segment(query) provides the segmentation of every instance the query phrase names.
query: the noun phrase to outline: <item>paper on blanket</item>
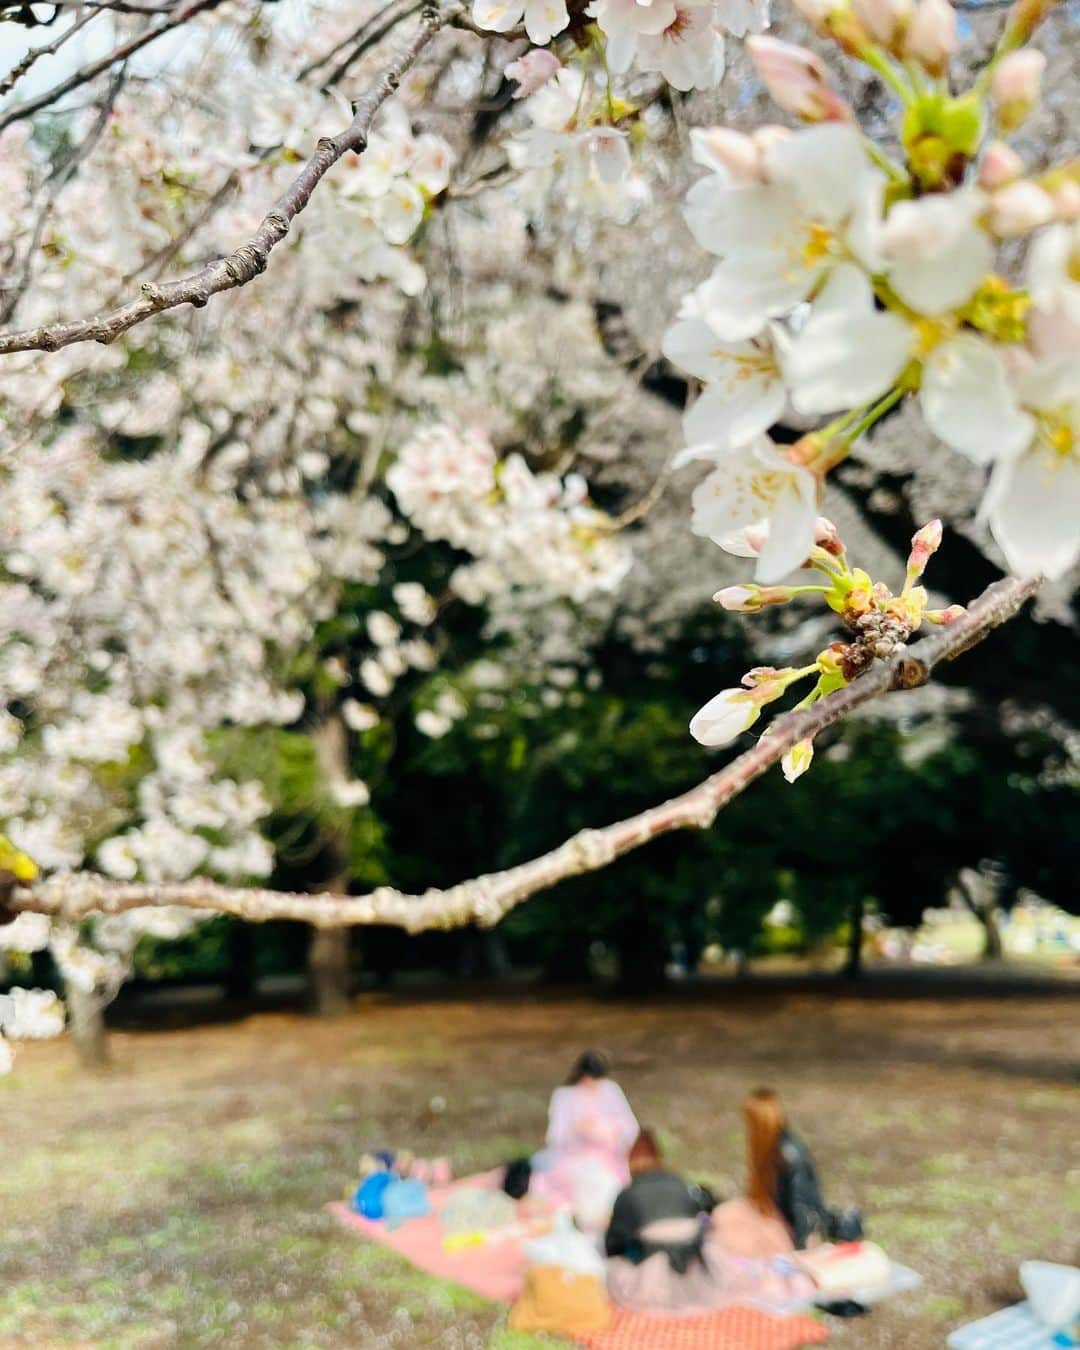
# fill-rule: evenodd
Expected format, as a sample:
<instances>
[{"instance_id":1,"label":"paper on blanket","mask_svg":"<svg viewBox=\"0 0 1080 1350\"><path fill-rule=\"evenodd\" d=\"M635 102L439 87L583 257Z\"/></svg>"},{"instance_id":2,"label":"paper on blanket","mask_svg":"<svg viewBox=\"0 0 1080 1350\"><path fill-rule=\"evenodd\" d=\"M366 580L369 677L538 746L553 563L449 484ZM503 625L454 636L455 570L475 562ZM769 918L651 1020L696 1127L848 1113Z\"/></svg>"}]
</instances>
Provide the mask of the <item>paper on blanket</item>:
<instances>
[{"instance_id":1,"label":"paper on blanket","mask_svg":"<svg viewBox=\"0 0 1080 1350\"><path fill-rule=\"evenodd\" d=\"M896 1295L909 1292L920 1287L923 1282L922 1276L912 1268L890 1261L889 1275L886 1280L877 1284L855 1289L848 1295L852 1300L869 1307Z\"/></svg>"},{"instance_id":2,"label":"paper on blanket","mask_svg":"<svg viewBox=\"0 0 1080 1350\"><path fill-rule=\"evenodd\" d=\"M1029 1304L1025 1301L1002 1310L958 1329L949 1335L946 1343L950 1350L1059 1350L1071 1342L1062 1340L1038 1321Z\"/></svg>"}]
</instances>

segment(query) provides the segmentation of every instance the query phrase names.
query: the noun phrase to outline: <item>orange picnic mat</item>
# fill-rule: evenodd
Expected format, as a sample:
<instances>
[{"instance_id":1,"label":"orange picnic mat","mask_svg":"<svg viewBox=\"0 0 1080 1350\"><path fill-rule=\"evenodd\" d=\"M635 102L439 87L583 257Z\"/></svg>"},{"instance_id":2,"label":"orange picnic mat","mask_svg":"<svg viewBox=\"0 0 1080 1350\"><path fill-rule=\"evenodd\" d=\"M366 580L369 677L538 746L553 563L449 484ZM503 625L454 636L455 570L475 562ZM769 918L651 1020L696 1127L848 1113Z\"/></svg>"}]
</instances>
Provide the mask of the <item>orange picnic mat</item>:
<instances>
[{"instance_id":1,"label":"orange picnic mat","mask_svg":"<svg viewBox=\"0 0 1080 1350\"><path fill-rule=\"evenodd\" d=\"M778 1316L741 1305L714 1312L688 1317L657 1316L615 1308L611 1325L605 1331L579 1338L586 1350L796 1350L828 1340L829 1332L822 1323L811 1317L800 1315Z\"/></svg>"}]
</instances>

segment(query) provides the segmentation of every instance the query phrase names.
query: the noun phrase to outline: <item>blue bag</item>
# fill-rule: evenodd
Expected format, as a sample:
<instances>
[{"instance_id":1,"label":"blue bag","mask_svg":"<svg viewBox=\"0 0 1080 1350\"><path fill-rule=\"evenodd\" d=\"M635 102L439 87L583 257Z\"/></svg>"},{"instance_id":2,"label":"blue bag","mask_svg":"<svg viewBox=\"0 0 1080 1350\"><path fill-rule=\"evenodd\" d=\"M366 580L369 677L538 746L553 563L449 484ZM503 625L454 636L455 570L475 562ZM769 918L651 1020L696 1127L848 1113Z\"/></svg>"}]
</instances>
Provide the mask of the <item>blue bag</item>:
<instances>
[{"instance_id":1,"label":"blue bag","mask_svg":"<svg viewBox=\"0 0 1080 1350\"><path fill-rule=\"evenodd\" d=\"M384 1191L396 1180L390 1172L380 1171L368 1176L357 1189L353 1198L353 1209L369 1220L379 1220L384 1217L383 1204Z\"/></svg>"}]
</instances>

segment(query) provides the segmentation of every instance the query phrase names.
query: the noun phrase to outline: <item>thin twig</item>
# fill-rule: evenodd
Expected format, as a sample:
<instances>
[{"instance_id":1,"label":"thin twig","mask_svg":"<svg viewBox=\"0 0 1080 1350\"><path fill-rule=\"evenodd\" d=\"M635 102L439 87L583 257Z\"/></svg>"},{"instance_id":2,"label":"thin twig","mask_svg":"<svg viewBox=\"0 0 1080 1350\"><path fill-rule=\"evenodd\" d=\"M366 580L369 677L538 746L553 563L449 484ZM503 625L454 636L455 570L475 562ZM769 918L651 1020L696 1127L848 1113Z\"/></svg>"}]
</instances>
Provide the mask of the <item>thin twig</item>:
<instances>
[{"instance_id":1,"label":"thin twig","mask_svg":"<svg viewBox=\"0 0 1080 1350\"><path fill-rule=\"evenodd\" d=\"M129 283L138 277L148 273L156 279L204 224L208 222L220 207L232 194L239 184L240 176L238 170L233 170L207 200L202 207L180 233L124 278L124 283Z\"/></svg>"},{"instance_id":2,"label":"thin twig","mask_svg":"<svg viewBox=\"0 0 1080 1350\"><path fill-rule=\"evenodd\" d=\"M249 921L296 920L322 927L386 924L414 932L457 927L473 922L490 927L530 896L567 878L601 869L620 857L673 830L710 828L718 812L774 764L797 742L814 736L890 690L915 688L925 682L934 668L983 640L993 629L1013 617L1038 588L1040 579L1009 578L993 583L960 617L887 661L876 664L849 685L808 708L779 717L753 747L693 789L637 815L602 828L583 830L546 854L509 869L480 876L450 888L411 896L385 886L358 898L327 893L304 894L229 887L198 879L180 883L120 883L92 873L77 873L14 889L6 901L9 910L39 912L77 921L93 913L112 914L149 906L177 906L213 913L227 913Z\"/></svg>"},{"instance_id":3,"label":"thin twig","mask_svg":"<svg viewBox=\"0 0 1080 1350\"><path fill-rule=\"evenodd\" d=\"M20 276L0 305L0 324L9 323L32 279L35 260L49 219L61 194L83 161L90 155L107 126L112 109L125 81L126 66L121 66L115 75L93 126L81 142L55 167L46 184L46 196L37 217L34 231L26 251Z\"/></svg>"},{"instance_id":4,"label":"thin twig","mask_svg":"<svg viewBox=\"0 0 1080 1350\"><path fill-rule=\"evenodd\" d=\"M23 76L43 57L55 54L88 23L98 15L92 11L80 17L49 44L30 49L26 54L9 72L0 83L0 97L6 96Z\"/></svg>"},{"instance_id":5,"label":"thin twig","mask_svg":"<svg viewBox=\"0 0 1080 1350\"><path fill-rule=\"evenodd\" d=\"M357 42L362 41L372 27L381 22L388 12L396 7L400 0L391 0L391 3L379 9L360 24L347 36L339 41L328 51L321 56L311 61L299 70L296 76L298 81L305 80L321 67L326 65L348 47Z\"/></svg>"},{"instance_id":6,"label":"thin twig","mask_svg":"<svg viewBox=\"0 0 1080 1350\"><path fill-rule=\"evenodd\" d=\"M285 238L295 217L304 209L327 171L347 152L363 153L371 125L378 110L397 90L404 75L445 22L435 6L425 7L419 28L397 56L390 61L371 89L354 104L354 116L348 127L334 137L321 137L310 159L261 222L254 235L225 258L216 259L185 278L162 283L146 281L141 287L141 297L92 318L52 323L33 329L0 335L0 354L29 350L53 351L76 342L91 340L106 344L151 316L187 304L202 308L213 295L245 285L265 270L271 250ZM201 5L214 0L197 0Z\"/></svg>"},{"instance_id":7,"label":"thin twig","mask_svg":"<svg viewBox=\"0 0 1080 1350\"><path fill-rule=\"evenodd\" d=\"M157 38L188 21L200 12L217 4L220 0L190 0L187 4L164 22L148 29L115 48L112 52L72 73L68 78L36 97L15 105L0 116L0 132L17 121L24 120L128 58Z\"/></svg>"},{"instance_id":8,"label":"thin twig","mask_svg":"<svg viewBox=\"0 0 1080 1350\"><path fill-rule=\"evenodd\" d=\"M365 52L374 46L398 24L421 10L423 0L417 0L400 13L390 16L359 38L347 57L335 67L323 81L320 87L325 90L335 87L344 77Z\"/></svg>"}]
</instances>

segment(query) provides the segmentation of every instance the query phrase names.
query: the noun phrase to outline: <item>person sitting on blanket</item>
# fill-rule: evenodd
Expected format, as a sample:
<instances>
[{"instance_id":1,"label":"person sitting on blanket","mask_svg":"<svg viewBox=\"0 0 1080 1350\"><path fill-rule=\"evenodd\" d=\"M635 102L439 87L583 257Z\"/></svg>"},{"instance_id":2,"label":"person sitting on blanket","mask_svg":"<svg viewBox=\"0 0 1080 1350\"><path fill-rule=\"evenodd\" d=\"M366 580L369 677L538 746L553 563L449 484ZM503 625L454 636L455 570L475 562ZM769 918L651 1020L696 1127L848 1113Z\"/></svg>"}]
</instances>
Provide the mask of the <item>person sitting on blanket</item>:
<instances>
[{"instance_id":1,"label":"person sitting on blanket","mask_svg":"<svg viewBox=\"0 0 1080 1350\"><path fill-rule=\"evenodd\" d=\"M784 1259L752 1260L727 1254L713 1238L706 1215L713 1202L703 1189L692 1186L664 1167L654 1135L644 1129L631 1150L629 1163L633 1181L617 1198L606 1237L608 1292L615 1303L637 1312L687 1315L715 1310L737 1303L748 1303L783 1312L806 1303L813 1294L813 1281Z\"/></svg>"},{"instance_id":2,"label":"person sitting on blanket","mask_svg":"<svg viewBox=\"0 0 1080 1350\"><path fill-rule=\"evenodd\" d=\"M777 1094L770 1089L762 1088L750 1093L742 1105L747 1137L748 1157L747 1199L756 1211L766 1219L780 1217L798 1250L822 1241L850 1241L861 1238L863 1231L860 1213L856 1208L839 1212L826 1208L813 1161L805 1143L788 1128L786 1116Z\"/></svg>"},{"instance_id":3,"label":"person sitting on blanket","mask_svg":"<svg viewBox=\"0 0 1080 1350\"><path fill-rule=\"evenodd\" d=\"M586 1051L576 1062L565 1085L555 1089L550 1102L546 1149L534 1158L531 1192L555 1207L571 1207L584 1229L601 1232L606 1226L615 1197L630 1179L627 1161L630 1148L639 1133L639 1125L620 1087L610 1078L607 1060L596 1051Z\"/></svg>"},{"instance_id":4,"label":"person sitting on blanket","mask_svg":"<svg viewBox=\"0 0 1080 1350\"><path fill-rule=\"evenodd\" d=\"M675 1173L666 1169L654 1134L643 1128L629 1153L630 1185L617 1196L605 1238L605 1247L608 1257L622 1256L637 1264L659 1251L665 1254L673 1270L683 1273L693 1259L700 1257L705 1216L714 1205L702 1188L690 1186Z\"/></svg>"}]
</instances>

